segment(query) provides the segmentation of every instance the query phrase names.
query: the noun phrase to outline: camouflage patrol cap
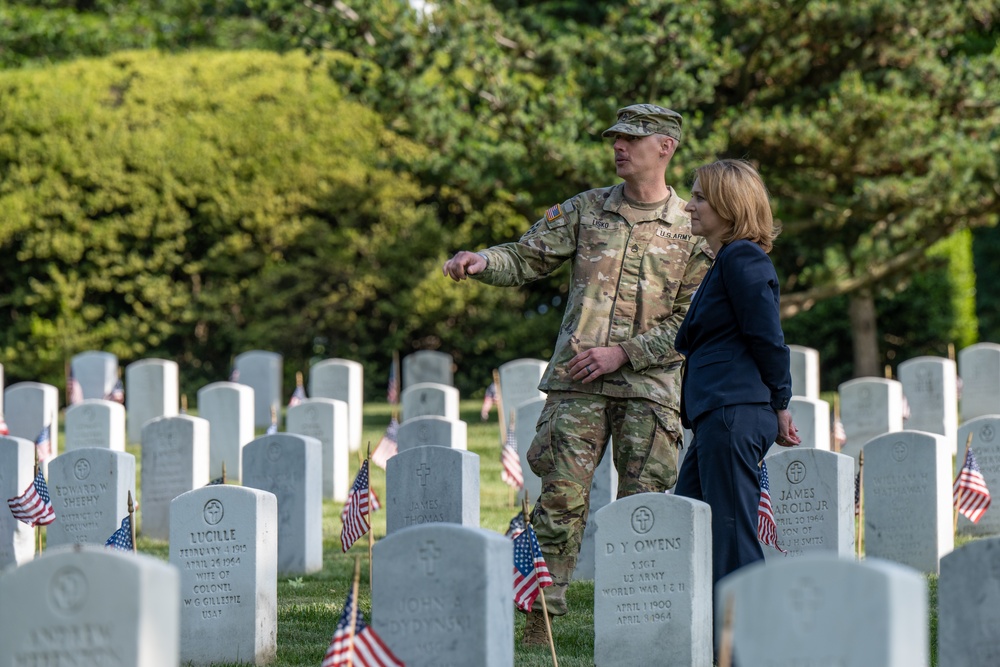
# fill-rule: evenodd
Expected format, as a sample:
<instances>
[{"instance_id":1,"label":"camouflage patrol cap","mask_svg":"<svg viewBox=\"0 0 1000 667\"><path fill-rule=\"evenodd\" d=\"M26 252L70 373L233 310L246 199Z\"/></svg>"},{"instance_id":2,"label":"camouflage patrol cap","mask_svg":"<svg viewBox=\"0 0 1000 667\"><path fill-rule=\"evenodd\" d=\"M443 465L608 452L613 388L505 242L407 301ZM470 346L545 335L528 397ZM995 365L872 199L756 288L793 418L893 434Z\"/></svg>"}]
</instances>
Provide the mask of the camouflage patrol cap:
<instances>
[{"instance_id":1,"label":"camouflage patrol cap","mask_svg":"<svg viewBox=\"0 0 1000 667\"><path fill-rule=\"evenodd\" d=\"M606 137L616 134L621 134L637 136L648 136L654 134L662 134L680 141L682 133L682 116L677 112L652 104L634 104L618 110L616 123L601 134Z\"/></svg>"}]
</instances>

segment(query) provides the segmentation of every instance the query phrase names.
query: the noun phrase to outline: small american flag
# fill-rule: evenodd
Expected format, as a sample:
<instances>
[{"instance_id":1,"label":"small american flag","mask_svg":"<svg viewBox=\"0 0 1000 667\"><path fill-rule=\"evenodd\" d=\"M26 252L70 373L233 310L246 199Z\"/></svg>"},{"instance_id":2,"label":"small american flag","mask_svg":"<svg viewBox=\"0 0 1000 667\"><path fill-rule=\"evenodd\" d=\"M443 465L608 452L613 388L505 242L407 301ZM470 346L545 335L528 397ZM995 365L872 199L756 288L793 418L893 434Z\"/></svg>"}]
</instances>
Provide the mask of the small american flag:
<instances>
[{"instance_id":1,"label":"small american flag","mask_svg":"<svg viewBox=\"0 0 1000 667\"><path fill-rule=\"evenodd\" d=\"M764 544L773 547L783 554L788 552L780 548L777 542L776 527L771 504L769 489L769 482L766 462L762 461L760 482L761 494L758 509L758 526L757 531L759 540Z\"/></svg>"},{"instance_id":2,"label":"small american flag","mask_svg":"<svg viewBox=\"0 0 1000 667\"><path fill-rule=\"evenodd\" d=\"M481 421L487 421L491 410L496 401L496 387L495 382L491 382L486 391L481 409Z\"/></svg>"},{"instance_id":3,"label":"small american flag","mask_svg":"<svg viewBox=\"0 0 1000 667\"><path fill-rule=\"evenodd\" d=\"M267 435L276 434L278 431L278 427L276 422L272 421L267 428L265 434Z\"/></svg>"},{"instance_id":4,"label":"small american flag","mask_svg":"<svg viewBox=\"0 0 1000 667\"><path fill-rule=\"evenodd\" d=\"M131 524L130 517L126 516L122 521L120 527L106 541L105 546L115 550L128 551L133 551L133 546L131 534Z\"/></svg>"},{"instance_id":5,"label":"small american flag","mask_svg":"<svg viewBox=\"0 0 1000 667\"><path fill-rule=\"evenodd\" d=\"M861 475L860 471L856 474L855 483L854 506L854 512L856 516L860 515L861 505Z\"/></svg>"},{"instance_id":6,"label":"small american flag","mask_svg":"<svg viewBox=\"0 0 1000 667\"><path fill-rule=\"evenodd\" d=\"M529 524L524 530L514 537L514 600L517 607L524 611L530 611L535 599L544 587L551 586L553 582L533 529Z\"/></svg>"},{"instance_id":7,"label":"small american flag","mask_svg":"<svg viewBox=\"0 0 1000 667\"><path fill-rule=\"evenodd\" d=\"M395 360L391 363L387 389L387 401L391 406L399 403L399 384Z\"/></svg>"},{"instance_id":8,"label":"small american flag","mask_svg":"<svg viewBox=\"0 0 1000 667\"><path fill-rule=\"evenodd\" d=\"M522 513L519 512L510 522L508 529L505 534L506 537L515 538L525 529L526 525Z\"/></svg>"},{"instance_id":9,"label":"small american flag","mask_svg":"<svg viewBox=\"0 0 1000 667\"><path fill-rule=\"evenodd\" d=\"M836 418L834 421L833 433L834 445L838 451L846 444L847 438L845 429L842 421Z\"/></svg>"},{"instance_id":10,"label":"small american flag","mask_svg":"<svg viewBox=\"0 0 1000 667\"><path fill-rule=\"evenodd\" d=\"M320 667L347 667L351 665L355 667L403 667L404 663L398 659L375 632L364 621L362 613L357 605L352 591L348 595L344 609L337 624L333 638ZM354 624L354 633L352 638L351 631L352 616Z\"/></svg>"},{"instance_id":11,"label":"small american flag","mask_svg":"<svg viewBox=\"0 0 1000 667\"><path fill-rule=\"evenodd\" d=\"M84 400L81 384L75 379L75 375L70 365L69 375L67 379L67 401L68 405L76 405Z\"/></svg>"},{"instance_id":12,"label":"small american flag","mask_svg":"<svg viewBox=\"0 0 1000 667\"><path fill-rule=\"evenodd\" d=\"M0 435L9 435L9 427L4 419L2 414L0 414Z\"/></svg>"},{"instance_id":13,"label":"small american flag","mask_svg":"<svg viewBox=\"0 0 1000 667\"><path fill-rule=\"evenodd\" d=\"M125 404L125 393L123 384L121 378L119 377L110 392L105 396L105 400L116 402L121 404Z\"/></svg>"},{"instance_id":14,"label":"small american flag","mask_svg":"<svg viewBox=\"0 0 1000 667\"><path fill-rule=\"evenodd\" d=\"M989 508L991 504L991 497L984 478L970 446L967 450L964 464L953 485L954 499L954 506L973 523L977 523L982 516Z\"/></svg>"},{"instance_id":15,"label":"small american flag","mask_svg":"<svg viewBox=\"0 0 1000 667\"><path fill-rule=\"evenodd\" d=\"M49 492L40 468L33 481L22 495L7 500L13 516L17 519L31 526L40 525L48 525L56 519L53 506L51 505Z\"/></svg>"},{"instance_id":16,"label":"small american flag","mask_svg":"<svg viewBox=\"0 0 1000 667\"><path fill-rule=\"evenodd\" d=\"M366 459L362 465L349 493L348 499L342 512L343 524L341 537L342 551L347 552L355 541L365 534L369 529L368 517L370 504L369 491L369 483L368 462Z\"/></svg>"},{"instance_id":17,"label":"small american flag","mask_svg":"<svg viewBox=\"0 0 1000 667\"><path fill-rule=\"evenodd\" d=\"M46 461L52 458L51 433L51 426L46 424L36 438L35 443L39 461Z\"/></svg>"},{"instance_id":18,"label":"small american flag","mask_svg":"<svg viewBox=\"0 0 1000 667\"><path fill-rule=\"evenodd\" d=\"M371 456L371 462L385 470L388 460L398 453L398 434L399 424L394 415L391 419L386 431Z\"/></svg>"},{"instance_id":19,"label":"small american flag","mask_svg":"<svg viewBox=\"0 0 1000 667\"><path fill-rule=\"evenodd\" d=\"M307 397L303 385L298 384L292 394L287 407L294 407L300 405Z\"/></svg>"},{"instance_id":20,"label":"small american flag","mask_svg":"<svg viewBox=\"0 0 1000 667\"><path fill-rule=\"evenodd\" d=\"M370 505L369 511L372 513L379 511L382 507L377 495L375 489L369 486L370 497L369 501ZM341 516L340 518L343 523L346 519L348 509L350 505L350 495L348 501L342 510ZM349 493L353 493L353 490Z\"/></svg>"},{"instance_id":21,"label":"small american flag","mask_svg":"<svg viewBox=\"0 0 1000 667\"><path fill-rule=\"evenodd\" d=\"M501 478L506 484L517 489L523 488L524 484L523 473L522 469L514 432L514 420L512 414L510 424L507 430L507 434L506 441L501 451L501 461L502 465Z\"/></svg>"}]
</instances>

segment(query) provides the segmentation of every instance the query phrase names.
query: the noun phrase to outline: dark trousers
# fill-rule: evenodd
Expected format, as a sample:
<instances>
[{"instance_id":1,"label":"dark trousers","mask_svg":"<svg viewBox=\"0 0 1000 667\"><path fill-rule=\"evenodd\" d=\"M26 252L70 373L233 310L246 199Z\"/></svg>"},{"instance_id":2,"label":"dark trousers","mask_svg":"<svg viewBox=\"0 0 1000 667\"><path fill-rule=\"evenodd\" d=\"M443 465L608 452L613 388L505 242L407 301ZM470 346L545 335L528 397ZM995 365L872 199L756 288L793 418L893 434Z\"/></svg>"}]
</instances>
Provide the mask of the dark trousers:
<instances>
[{"instance_id":1,"label":"dark trousers","mask_svg":"<svg viewBox=\"0 0 1000 667\"><path fill-rule=\"evenodd\" d=\"M741 567L763 559L763 552L757 536L757 512L760 496L760 473L758 464L777 436L777 415L768 404L740 404L721 407L699 416L693 424L694 438L681 465L674 494L707 502L712 513L713 587L720 579Z\"/></svg>"}]
</instances>

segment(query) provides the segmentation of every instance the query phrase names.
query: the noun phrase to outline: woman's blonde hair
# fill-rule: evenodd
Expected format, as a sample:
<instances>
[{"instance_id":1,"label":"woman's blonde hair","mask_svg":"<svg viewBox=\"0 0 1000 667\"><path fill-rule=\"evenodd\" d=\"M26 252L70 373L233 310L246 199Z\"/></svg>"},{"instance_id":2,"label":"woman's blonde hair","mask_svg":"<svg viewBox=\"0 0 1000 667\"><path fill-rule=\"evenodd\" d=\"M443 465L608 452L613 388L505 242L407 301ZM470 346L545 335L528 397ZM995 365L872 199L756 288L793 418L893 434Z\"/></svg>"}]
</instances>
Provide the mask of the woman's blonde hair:
<instances>
[{"instance_id":1,"label":"woman's blonde hair","mask_svg":"<svg viewBox=\"0 0 1000 667\"><path fill-rule=\"evenodd\" d=\"M748 161L724 159L696 168L695 173L704 197L720 217L731 225L729 230L721 239L724 245L736 240L746 239L758 244L766 253L772 249L774 240L781 231L780 223L774 222L768 193L760 174Z\"/></svg>"}]
</instances>

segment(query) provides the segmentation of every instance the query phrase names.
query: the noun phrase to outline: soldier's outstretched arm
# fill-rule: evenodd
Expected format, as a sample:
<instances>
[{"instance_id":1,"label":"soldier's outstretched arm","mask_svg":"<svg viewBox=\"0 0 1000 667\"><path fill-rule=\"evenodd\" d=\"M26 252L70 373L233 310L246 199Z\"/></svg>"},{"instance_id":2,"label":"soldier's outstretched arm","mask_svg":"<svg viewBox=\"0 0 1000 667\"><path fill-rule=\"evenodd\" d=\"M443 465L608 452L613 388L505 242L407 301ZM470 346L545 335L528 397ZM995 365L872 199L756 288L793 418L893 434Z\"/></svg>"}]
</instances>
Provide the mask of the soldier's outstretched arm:
<instances>
[{"instance_id":1,"label":"soldier's outstretched arm","mask_svg":"<svg viewBox=\"0 0 1000 667\"><path fill-rule=\"evenodd\" d=\"M478 274L487 268L487 260L480 254L474 252L464 251L460 251L443 264L443 274L451 278L456 281L460 281L465 279L472 275Z\"/></svg>"}]
</instances>

